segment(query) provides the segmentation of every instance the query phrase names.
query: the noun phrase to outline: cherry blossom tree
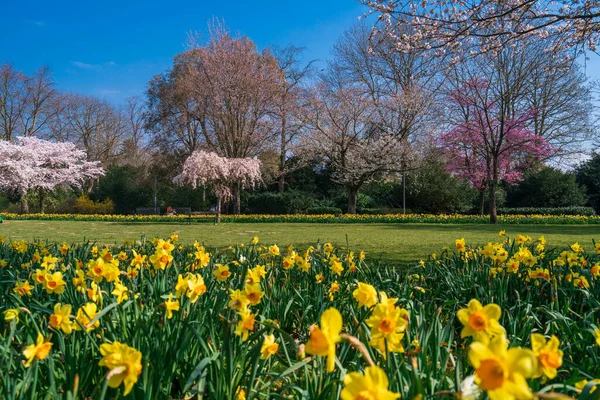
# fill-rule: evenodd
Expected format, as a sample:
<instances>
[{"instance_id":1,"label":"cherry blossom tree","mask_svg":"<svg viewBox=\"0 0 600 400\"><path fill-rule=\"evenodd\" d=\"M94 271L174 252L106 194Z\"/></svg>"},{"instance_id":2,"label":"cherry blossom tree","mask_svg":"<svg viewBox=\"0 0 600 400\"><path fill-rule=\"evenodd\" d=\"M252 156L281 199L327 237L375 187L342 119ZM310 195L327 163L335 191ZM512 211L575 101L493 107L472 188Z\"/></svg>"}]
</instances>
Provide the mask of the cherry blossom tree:
<instances>
[{"instance_id":1,"label":"cherry blossom tree","mask_svg":"<svg viewBox=\"0 0 600 400\"><path fill-rule=\"evenodd\" d=\"M222 202L233 198L233 188L239 185L243 188L253 188L262 181L260 167L261 163L258 159L250 158L230 158L222 157L213 152L199 151L195 151L184 161L182 173L174 178L174 182L183 185L188 184L195 188L199 185L210 187L217 198L217 221L219 221L221 212L221 206Z\"/></svg>"},{"instance_id":2,"label":"cherry blossom tree","mask_svg":"<svg viewBox=\"0 0 600 400\"><path fill-rule=\"evenodd\" d=\"M244 158L257 156L260 151L273 145L275 132L274 121L270 116L274 108L275 99L280 93L280 81L284 78L276 60L269 51L259 52L254 42L246 37L232 36L221 24L214 24L210 27L210 35L207 42L196 35L191 37L189 41L190 49L182 55L183 77L183 88L194 107L195 117L199 122L204 142L202 147L210 149L227 158ZM240 194L241 184L232 186L235 213L240 213Z\"/></svg>"},{"instance_id":3,"label":"cherry blossom tree","mask_svg":"<svg viewBox=\"0 0 600 400\"><path fill-rule=\"evenodd\" d=\"M534 118L535 111L529 111L519 115L507 116L498 110L500 104L495 100L485 96L490 85L485 79L475 79L466 82L450 94L449 100L461 110L463 117L463 122L455 124L449 131L442 134L439 139L440 148L447 158L447 169L471 183L480 193L482 212L485 189L489 190L489 206L490 222L497 223L496 206L496 191L499 181L503 180L510 184L515 183L522 179L522 172L528 165L550 155L553 150L545 139L527 128L527 124Z\"/></svg>"},{"instance_id":4,"label":"cherry blossom tree","mask_svg":"<svg viewBox=\"0 0 600 400\"><path fill-rule=\"evenodd\" d=\"M527 39L552 41L554 51L569 50L576 54L587 49L595 51L600 39L600 2L596 0L473 0L466 1L450 0L410 0L406 1L386 0L362 0L370 9L370 13L378 14L378 20L373 32L375 37L382 35L392 38L396 44L396 50L403 51L416 49L433 50L439 54L452 53L454 57L493 52Z\"/></svg>"},{"instance_id":5,"label":"cherry blossom tree","mask_svg":"<svg viewBox=\"0 0 600 400\"><path fill-rule=\"evenodd\" d=\"M45 194L59 188L81 188L84 182L104 175L104 171L97 161L87 161L87 156L85 152L79 149L71 142L56 143L32 137L19 137L17 143L0 140L0 189L9 191L21 197L24 212L28 212L28 207L25 195L34 190L38 190L40 197L40 212L43 212L43 200Z\"/></svg>"}]
</instances>

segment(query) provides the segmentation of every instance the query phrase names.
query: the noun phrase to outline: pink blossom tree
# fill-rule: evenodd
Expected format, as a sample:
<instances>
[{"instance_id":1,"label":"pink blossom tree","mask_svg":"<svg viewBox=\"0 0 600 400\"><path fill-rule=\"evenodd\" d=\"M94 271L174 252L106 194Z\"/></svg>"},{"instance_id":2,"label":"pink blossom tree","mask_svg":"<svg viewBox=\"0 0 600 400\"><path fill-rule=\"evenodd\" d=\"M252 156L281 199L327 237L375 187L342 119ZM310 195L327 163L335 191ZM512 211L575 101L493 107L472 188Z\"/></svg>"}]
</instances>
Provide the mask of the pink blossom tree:
<instances>
[{"instance_id":1,"label":"pink blossom tree","mask_svg":"<svg viewBox=\"0 0 600 400\"><path fill-rule=\"evenodd\" d=\"M248 188L253 188L262 181L260 168L261 164L259 160L252 158L230 158L222 157L213 152L199 151L195 151L184 161L182 173L174 178L174 182L183 185L188 184L195 188L199 185L210 187L217 198L217 205L216 212L218 221L220 220L221 208L222 202L234 198L233 190L235 187Z\"/></svg>"},{"instance_id":2,"label":"pink blossom tree","mask_svg":"<svg viewBox=\"0 0 600 400\"><path fill-rule=\"evenodd\" d=\"M567 50L577 53L587 50L596 51L596 47L600 40L600 2L596 0L452 0L410 0L406 1L386 0L362 0L378 18L376 26L373 31L375 36L382 35L389 37L396 43L396 49L400 51L419 49L432 50L440 54L452 53L456 57L493 52L527 39L551 41L554 51Z\"/></svg>"},{"instance_id":3,"label":"pink blossom tree","mask_svg":"<svg viewBox=\"0 0 600 400\"><path fill-rule=\"evenodd\" d=\"M491 223L497 223L496 204L496 190L500 179L512 185L522 179L522 171L532 163L551 155L552 148L545 139L527 128L527 123L533 119L535 112L530 111L508 117L499 111L497 102L484 96L489 86L487 80L475 79L465 82L463 86L451 92L449 100L461 110L463 121L453 125L451 129L440 136L439 141L440 146L447 159L447 169L471 183L480 193L480 212L483 213L483 204L486 189L489 193L489 214Z\"/></svg>"},{"instance_id":4,"label":"pink blossom tree","mask_svg":"<svg viewBox=\"0 0 600 400\"><path fill-rule=\"evenodd\" d=\"M84 182L104 175L104 171L97 161L87 161L87 156L85 152L79 149L71 142L56 143L32 137L19 137L17 143L1 140L0 145L0 189L13 192L21 197L24 212L28 212L28 204L25 196L33 190L37 190L40 196L40 212L44 211L43 205L44 195L58 188L81 188Z\"/></svg>"}]
</instances>

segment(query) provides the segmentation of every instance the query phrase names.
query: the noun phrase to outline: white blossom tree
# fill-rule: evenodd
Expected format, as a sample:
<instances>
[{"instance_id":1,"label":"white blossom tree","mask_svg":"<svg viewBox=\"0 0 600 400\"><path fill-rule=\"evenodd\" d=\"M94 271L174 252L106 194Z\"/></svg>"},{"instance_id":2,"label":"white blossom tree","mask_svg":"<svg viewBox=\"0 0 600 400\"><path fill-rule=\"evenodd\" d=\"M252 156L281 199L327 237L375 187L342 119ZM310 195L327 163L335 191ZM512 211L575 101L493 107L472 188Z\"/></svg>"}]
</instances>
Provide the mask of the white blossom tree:
<instances>
[{"instance_id":1,"label":"white blossom tree","mask_svg":"<svg viewBox=\"0 0 600 400\"><path fill-rule=\"evenodd\" d=\"M382 35L389 37L396 43L396 50L403 51L418 49L433 50L440 54L451 52L456 56L480 54L498 51L526 39L544 40L552 43L552 52L568 50L575 54L588 50L595 51L600 40L600 2L596 0L410 0L406 1L386 0L362 0L370 9L370 13L377 14L378 19L373 32L376 37Z\"/></svg>"},{"instance_id":2,"label":"white blossom tree","mask_svg":"<svg viewBox=\"0 0 600 400\"><path fill-rule=\"evenodd\" d=\"M355 88L338 86L321 82L315 88L306 117L309 135L304 138L298 150L303 158L317 159L332 169L332 179L346 188L348 193L348 213L356 213L358 194L361 188L367 183L388 178L407 170L412 158L411 147L406 136L400 136L389 130L382 123L374 102Z\"/></svg>"},{"instance_id":3,"label":"white blossom tree","mask_svg":"<svg viewBox=\"0 0 600 400\"><path fill-rule=\"evenodd\" d=\"M253 188L262 181L260 167L261 163L258 159L250 158L230 158L222 157L213 152L199 151L195 151L186 160L183 165L182 173L174 178L174 182L183 185L188 184L195 188L199 185L210 187L217 198L217 205L216 209L217 223L220 219L221 209L222 202L233 198L235 188L240 186L243 188Z\"/></svg>"},{"instance_id":4,"label":"white blossom tree","mask_svg":"<svg viewBox=\"0 0 600 400\"><path fill-rule=\"evenodd\" d=\"M78 149L72 142L62 142L56 143L32 137L18 137L16 143L8 141L0 140L0 190L8 191L21 197L22 201L23 212L28 212L28 205L25 197L30 191L38 190L40 197L40 212L44 212L43 205L44 195L58 188L81 188L84 182L104 175L104 171L97 161L87 161L87 156L85 152Z\"/></svg>"}]
</instances>

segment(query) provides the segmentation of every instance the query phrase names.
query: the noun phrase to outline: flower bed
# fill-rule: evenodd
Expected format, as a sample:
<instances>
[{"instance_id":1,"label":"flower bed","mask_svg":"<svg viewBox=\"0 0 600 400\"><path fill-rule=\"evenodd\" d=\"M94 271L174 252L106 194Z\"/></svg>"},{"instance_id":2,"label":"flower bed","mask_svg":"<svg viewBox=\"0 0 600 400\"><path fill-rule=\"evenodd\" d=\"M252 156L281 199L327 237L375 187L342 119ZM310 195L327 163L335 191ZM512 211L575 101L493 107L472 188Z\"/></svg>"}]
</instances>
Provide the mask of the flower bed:
<instances>
[{"instance_id":1,"label":"flower bed","mask_svg":"<svg viewBox=\"0 0 600 400\"><path fill-rule=\"evenodd\" d=\"M266 214L245 214L240 215L221 215L221 222L251 223L270 222L299 223L423 223L446 224L489 224L489 217L476 215L450 214L435 215L431 214L383 214L379 215L359 214L345 214L341 215L327 214L315 215L301 214L270 215ZM9 220L97 221L114 222L143 222L162 223L167 222L182 223L188 220L188 215L97 215L75 214L18 214L0 213L0 217ZM589 224L600 224L600 216L592 215L535 215L498 215L498 222L504 224L572 224L576 225ZM191 222L214 222L214 214L191 215Z\"/></svg>"},{"instance_id":2,"label":"flower bed","mask_svg":"<svg viewBox=\"0 0 600 400\"><path fill-rule=\"evenodd\" d=\"M137 398L187 398L198 395L211 399L272 398L420 398L468 396L485 391L493 398L530 398L534 392L542 398L554 391L583 399L595 398L595 378L600 377L600 331L598 327L600 296L600 244L574 244L569 248L552 250L543 237L535 239L519 235L510 240L501 232L498 242L476 247L457 239L455 250L427 257L405 270L370 263L363 252L335 248L327 243L317 248L298 249L259 244L258 238L216 254L196 243L192 246L179 245L176 237L107 248L93 246L21 241L0 244L0 387L4 399L49 395L54 398L115 398L121 394Z\"/></svg>"}]
</instances>

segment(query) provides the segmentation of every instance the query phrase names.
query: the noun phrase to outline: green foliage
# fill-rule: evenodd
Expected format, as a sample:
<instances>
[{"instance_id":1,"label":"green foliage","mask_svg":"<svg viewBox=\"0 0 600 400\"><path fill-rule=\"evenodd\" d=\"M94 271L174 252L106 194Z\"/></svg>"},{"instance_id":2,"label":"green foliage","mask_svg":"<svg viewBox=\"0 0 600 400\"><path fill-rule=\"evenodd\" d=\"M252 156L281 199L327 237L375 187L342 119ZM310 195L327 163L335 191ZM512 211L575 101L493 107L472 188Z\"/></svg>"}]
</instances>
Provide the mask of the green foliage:
<instances>
[{"instance_id":1,"label":"green foliage","mask_svg":"<svg viewBox=\"0 0 600 400\"><path fill-rule=\"evenodd\" d=\"M130 166L111 166L103 177L99 181L94 194L95 199L103 200L109 198L114 202L116 212L120 214L125 214L132 213L138 207L143 207L150 206L152 201L152 186L146 183L143 170Z\"/></svg>"},{"instance_id":2,"label":"green foliage","mask_svg":"<svg viewBox=\"0 0 600 400\"><path fill-rule=\"evenodd\" d=\"M312 215L319 215L330 214L338 216L342 214L342 210L340 208L329 206L320 206L316 207L312 207L307 210L307 214Z\"/></svg>"},{"instance_id":3,"label":"green foliage","mask_svg":"<svg viewBox=\"0 0 600 400\"><path fill-rule=\"evenodd\" d=\"M541 215L569 215L590 216L597 215L594 209L590 207L578 206L574 206L572 207L533 207L511 208L498 208L498 214L509 215L534 215L532 214Z\"/></svg>"},{"instance_id":4,"label":"green foliage","mask_svg":"<svg viewBox=\"0 0 600 400\"><path fill-rule=\"evenodd\" d=\"M244 212L252 214L293 214L304 213L310 208L314 206L316 201L311 195L305 192L296 190L289 190L283 193L265 192L249 192L244 194L242 200Z\"/></svg>"},{"instance_id":5,"label":"green foliage","mask_svg":"<svg viewBox=\"0 0 600 400\"><path fill-rule=\"evenodd\" d=\"M466 183L459 179L450 175L445 169L443 163L439 161L432 161L423 168L406 174L406 206L415 212L426 213L456 213L465 212L471 209L471 205L472 199L476 196L476 192ZM396 204L402 205L402 184L397 184L394 189L394 196Z\"/></svg>"},{"instance_id":6,"label":"green foliage","mask_svg":"<svg viewBox=\"0 0 600 400\"><path fill-rule=\"evenodd\" d=\"M74 207L74 211L80 214L103 215L113 214L115 206L112 200L108 198L102 201L94 201L89 198L86 194L83 194L75 200Z\"/></svg>"},{"instance_id":7,"label":"green foliage","mask_svg":"<svg viewBox=\"0 0 600 400\"><path fill-rule=\"evenodd\" d=\"M600 154L594 153L591 159L580 165L576 170L576 181L587 189L588 200L588 204L595 209L597 213L600 213Z\"/></svg>"},{"instance_id":8,"label":"green foliage","mask_svg":"<svg viewBox=\"0 0 600 400\"><path fill-rule=\"evenodd\" d=\"M564 172L554 168L549 167L545 167L537 171L531 171L525 174L523 181L516 186L508 189L507 205L511 207L543 207L547 208L560 207L582 206L586 204L586 200L585 189L578 185L574 174Z\"/></svg>"}]
</instances>

